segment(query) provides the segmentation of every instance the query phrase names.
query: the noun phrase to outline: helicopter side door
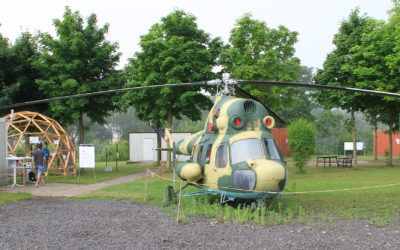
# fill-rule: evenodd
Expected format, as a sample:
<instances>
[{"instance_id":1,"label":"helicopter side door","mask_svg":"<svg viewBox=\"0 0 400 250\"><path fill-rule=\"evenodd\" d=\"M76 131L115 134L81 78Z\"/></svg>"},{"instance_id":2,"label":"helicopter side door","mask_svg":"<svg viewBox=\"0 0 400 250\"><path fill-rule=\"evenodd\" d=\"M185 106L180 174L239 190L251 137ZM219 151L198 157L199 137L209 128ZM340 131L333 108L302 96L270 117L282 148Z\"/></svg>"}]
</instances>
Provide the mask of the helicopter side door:
<instances>
[{"instance_id":1,"label":"helicopter side door","mask_svg":"<svg viewBox=\"0 0 400 250\"><path fill-rule=\"evenodd\" d=\"M214 144L210 149L210 160L206 168L211 170L209 181L210 179L210 184L214 186L214 188L226 187L231 186L231 174L232 172L230 166L228 144L224 143L218 144Z\"/></svg>"}]
</instances>

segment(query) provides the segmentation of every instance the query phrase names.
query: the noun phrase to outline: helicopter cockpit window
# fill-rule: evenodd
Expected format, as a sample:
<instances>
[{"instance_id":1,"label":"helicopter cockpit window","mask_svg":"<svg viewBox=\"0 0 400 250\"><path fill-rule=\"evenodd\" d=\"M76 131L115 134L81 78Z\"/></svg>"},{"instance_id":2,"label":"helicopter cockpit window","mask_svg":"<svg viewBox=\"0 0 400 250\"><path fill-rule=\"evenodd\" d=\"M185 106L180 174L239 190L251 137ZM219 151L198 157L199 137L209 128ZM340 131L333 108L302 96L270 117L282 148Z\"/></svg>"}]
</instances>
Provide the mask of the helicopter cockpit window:
<instances>
[{"instance_id":1,"label":"helicopter cockpit window","mask_svg":"<svg viewBox=\"0 0 400 250\"><path fill-rule=\"evenodd\" d=\"M268 159L277 160L281 160L281 158L278 150L274 140L272 139L264 139L265 153L267 158Z\"/></svg>"},{"instance_id":2,"label":"helicopter cockpit window","mask_svg":"<svg viewBox=\"0 0 400 250\"><path fill-rule=\"evenodd\" d=\"M227 146L225 145L220 145L217 150L216 155L216 168L225 168L227 164L228 160Z\"/></svg>"},{"instance_id":3,"label":"helicopter cockpit window","mask_svg":"<svg viewBox=\"0 0 400 250\"><path fill-rule=\"evenodd\" d=\"M240 140L232 143L231 148L231 156L232 164L234 164L245 161L249 159L264 159L260 143L258 139L247 139L243 140Z\"/></svg>"},{"instance_id":4,"label":"helicopter cockpit window","mask_svg":"<svg viewBox=\"0 0 400 250\"><path fill-rule=\"evenodd\" d=\"M210 158L211 154L212 144L209 144L207 148L206 159L206 164L209 164L210 162Z\"/></svg>"},{"instance_id":5,"label":"helicopter cockpit window","mask_svg":"<svg viewBox=\"0 0 400 250\"><path fill-rule=\"evenodd\" d=\"M199 164L201 164L201 158L203 146L202 145L199 149L198 154L197 152L197 157L196 162Z\"/></svg>"}]
</instances>

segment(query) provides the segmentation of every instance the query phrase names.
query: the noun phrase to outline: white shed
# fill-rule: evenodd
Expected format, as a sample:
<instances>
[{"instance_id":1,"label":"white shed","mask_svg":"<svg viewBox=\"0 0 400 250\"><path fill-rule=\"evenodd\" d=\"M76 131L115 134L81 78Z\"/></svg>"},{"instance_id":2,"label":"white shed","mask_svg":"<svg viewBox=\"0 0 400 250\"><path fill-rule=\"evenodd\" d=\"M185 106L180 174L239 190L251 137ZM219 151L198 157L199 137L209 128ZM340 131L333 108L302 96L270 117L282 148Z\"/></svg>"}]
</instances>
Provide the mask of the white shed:
<instances>
[{"instance_id":1,"label":"white shed","mask_svg":"<svg viewBox=\"0 0 400 250\"><path fill-rule=\"evenodd\" d=\"M129 162L153 161L157 161L157 150L156 152L157 144L157 134L154 132L129 132ZM175 142L177 142L182 139L186 137L191 135L193 133L187 132L179 132L171 134ZM178 161L182 161L189 160L190 156L177 155ZM167 161L167 152L162 151L162 161ZM162 148L167 148L167 143L162 139Z\"/></svg>"}]
</instances>

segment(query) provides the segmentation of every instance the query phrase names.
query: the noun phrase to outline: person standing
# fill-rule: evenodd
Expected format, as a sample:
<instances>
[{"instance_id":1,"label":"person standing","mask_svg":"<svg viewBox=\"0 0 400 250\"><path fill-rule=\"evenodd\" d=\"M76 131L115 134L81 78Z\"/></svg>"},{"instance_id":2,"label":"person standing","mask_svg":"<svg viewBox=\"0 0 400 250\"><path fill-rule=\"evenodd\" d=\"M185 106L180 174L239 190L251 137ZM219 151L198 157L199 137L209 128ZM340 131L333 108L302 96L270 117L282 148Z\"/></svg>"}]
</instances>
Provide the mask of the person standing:
<instances>
[{"instance_id":1,"label":"person standing","mask_svg":"<svg viewBox=\"0 0 400 250\"><path fill-rule=\"evenodd\" d=\"M35 186L37 188L39 183L43 183L43 181L41 178L42 173L43 173L45 161L45 154L43 150L42 149L41 150L42 146L41 144L37 144L34 152L33 153L33 160L37 175Z\"/></svg>"},{"instance_id":2,"label":"person standing","mask_svg":"<svg viewBox=\"0 0 400 250\"><path fill-rule=\"evenodd\" d=\"M44 168L43 172L47 172L48 164L49 157L50 155L50 151L48 149L48 143L46 142L45 141L44 145L43 149L42 149L45 154L45 161Z\"/></svg>"}]
</instances>

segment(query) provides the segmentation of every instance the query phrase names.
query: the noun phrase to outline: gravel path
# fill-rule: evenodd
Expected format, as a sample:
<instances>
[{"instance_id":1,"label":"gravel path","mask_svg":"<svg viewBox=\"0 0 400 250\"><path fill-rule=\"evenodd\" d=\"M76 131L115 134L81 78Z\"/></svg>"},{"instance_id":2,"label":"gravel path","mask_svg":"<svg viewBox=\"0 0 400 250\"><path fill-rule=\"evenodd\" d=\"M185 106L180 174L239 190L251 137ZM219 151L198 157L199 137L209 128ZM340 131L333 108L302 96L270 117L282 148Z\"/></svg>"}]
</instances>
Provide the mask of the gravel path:
<instances>
[{"instance_id":1,"label":"gravel path","mask_svg":"<svg viewBox=\"0 0 400 250\"><path fill-rule=\"evenodd\" d=\"M6 204L0 207L0 249L129 249L267 249L400 249L400 227L391 225L381 228L377 228L361 222L343 221L331 226L293 225L284 225L268 227L264 227L253 225L228 225L205 219L201 217L192 218L185 224L176 225L174 219L161 211L161 208L142 205L125 200L96 200L74 201L63 198L36 198L26 201Z\"/></svg>"}]
</instances>

